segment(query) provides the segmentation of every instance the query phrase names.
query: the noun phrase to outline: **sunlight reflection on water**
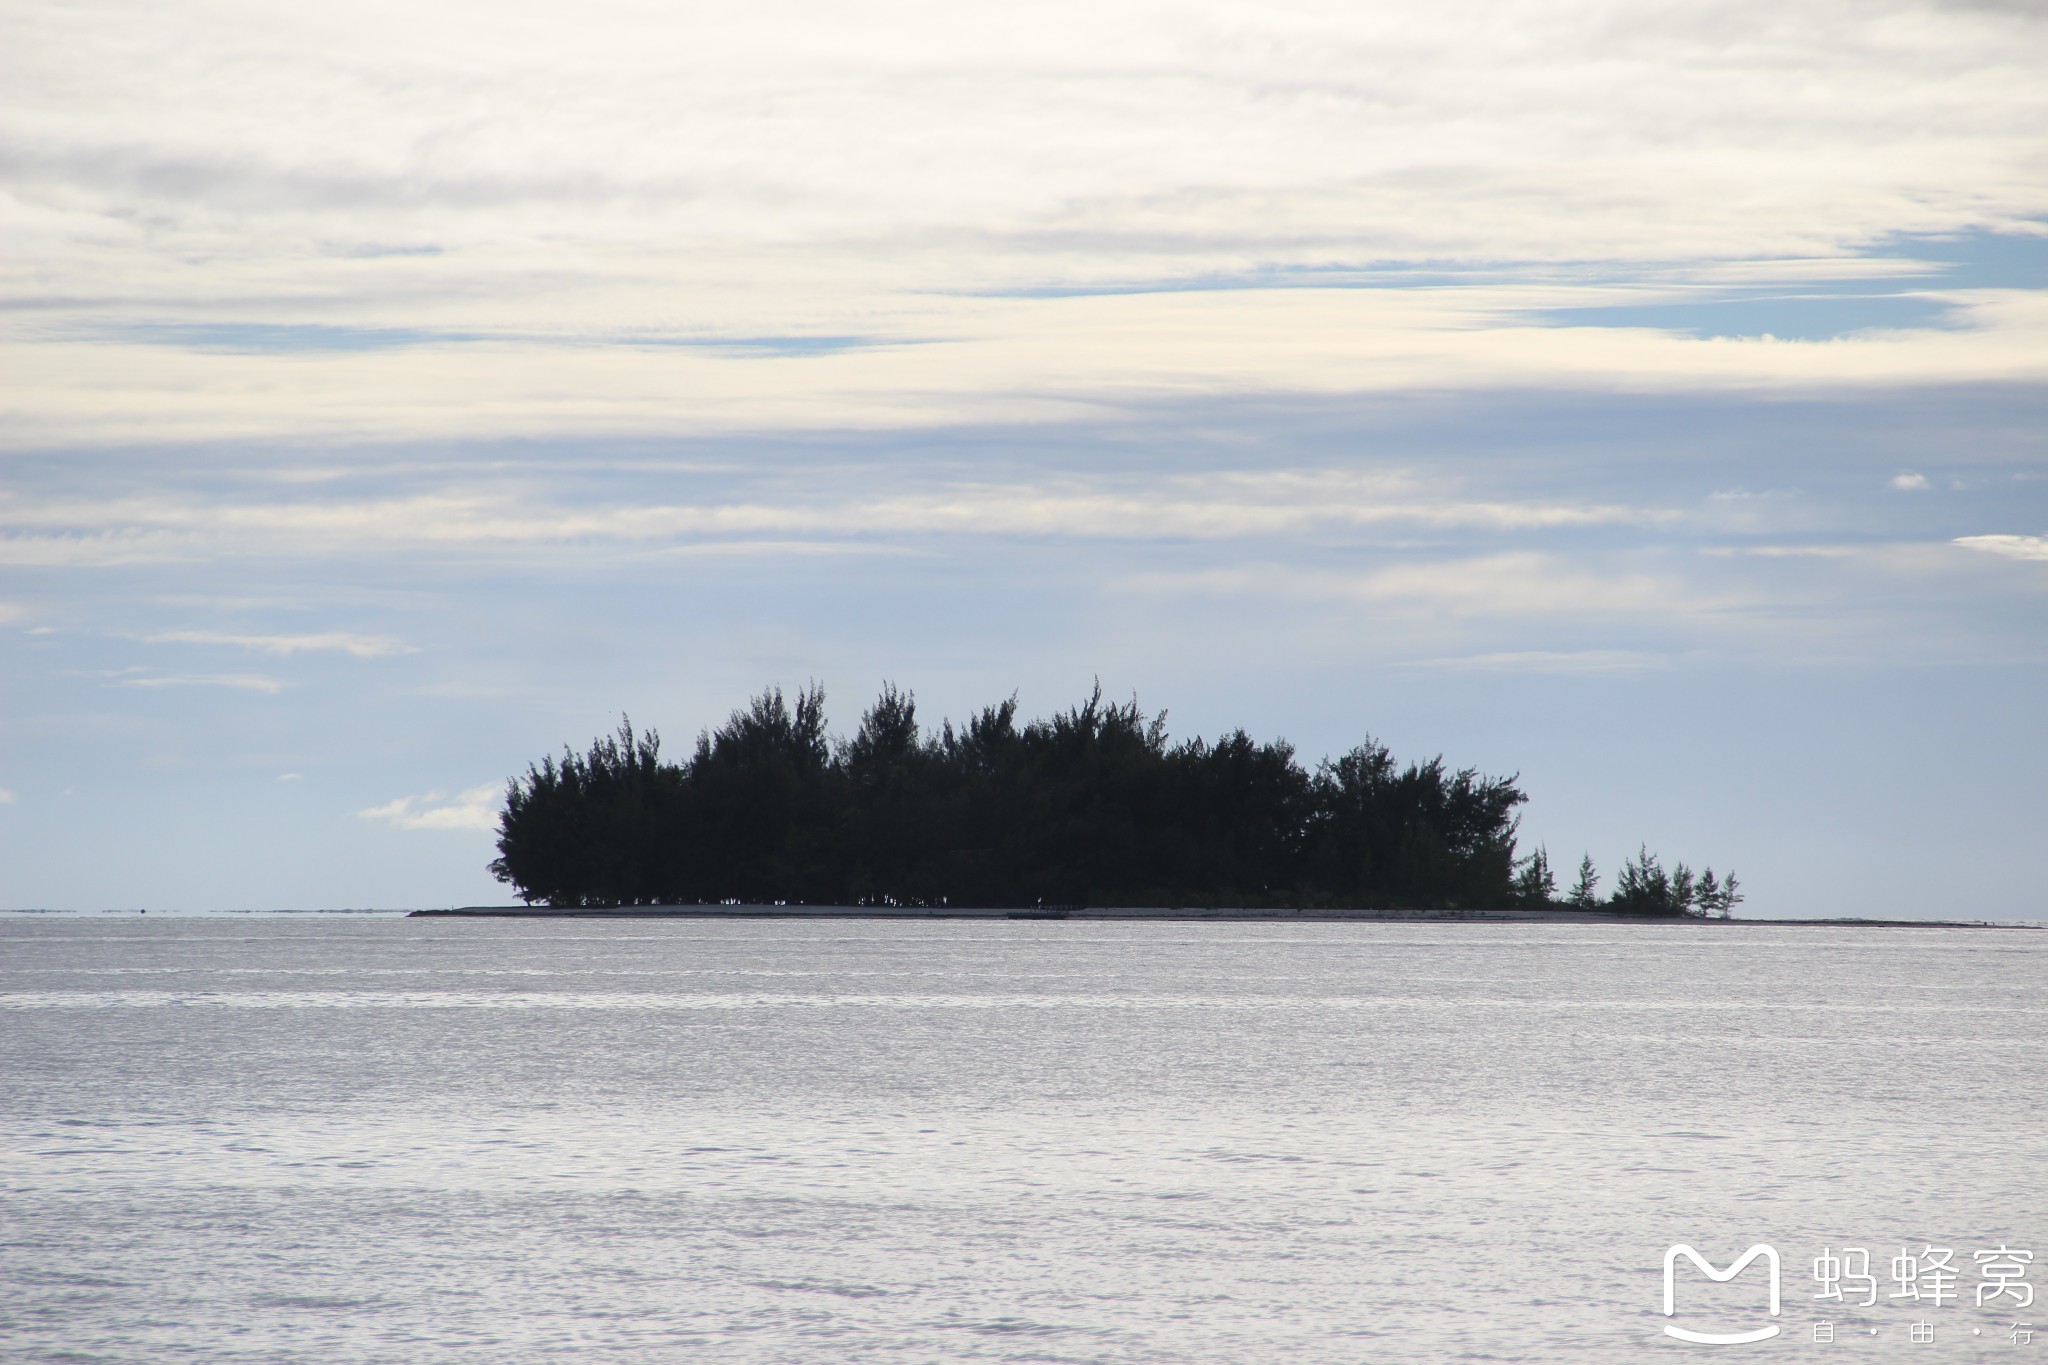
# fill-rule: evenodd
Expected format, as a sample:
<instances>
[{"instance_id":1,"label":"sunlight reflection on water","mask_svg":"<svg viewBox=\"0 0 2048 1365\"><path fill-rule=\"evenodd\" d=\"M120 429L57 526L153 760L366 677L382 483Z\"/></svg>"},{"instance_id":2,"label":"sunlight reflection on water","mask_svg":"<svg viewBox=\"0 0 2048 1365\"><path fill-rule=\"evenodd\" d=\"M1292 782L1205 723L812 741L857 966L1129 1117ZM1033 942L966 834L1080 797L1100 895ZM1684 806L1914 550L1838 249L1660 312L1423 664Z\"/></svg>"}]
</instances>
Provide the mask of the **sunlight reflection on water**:
<instances>
[{"instance_id":1,"label":"sunlight reflection on water","mask_svg":"<svg viewBox=\"0 0 2048 1365\"><path fill-rule=\"evenodd\" d=\"M5 1340L19 1359L372 1361L468 1354L495 1359L1212 1361L1433 1359L1630 1360L1680 1345L1660 1338L1659 1257L1676 1240L1726 1256L1760 1239L1786 1250L1788 1324L1811 1318L1800 1254L1828 1242L2042 1243L2039 1171L2048 1168L2048 936L2026 931L1369 924L723 923L447 925L389 919L90 921L0 921L0 1129L6 1136ZM1904 1323L1897 1327L1844 1359L1906 1357ZM1979 1322L1968 1304L1943 1310L1955 1333ZM1794 1333L1756 1351L1800 1354Z\"/></svg>"}]
</instances>

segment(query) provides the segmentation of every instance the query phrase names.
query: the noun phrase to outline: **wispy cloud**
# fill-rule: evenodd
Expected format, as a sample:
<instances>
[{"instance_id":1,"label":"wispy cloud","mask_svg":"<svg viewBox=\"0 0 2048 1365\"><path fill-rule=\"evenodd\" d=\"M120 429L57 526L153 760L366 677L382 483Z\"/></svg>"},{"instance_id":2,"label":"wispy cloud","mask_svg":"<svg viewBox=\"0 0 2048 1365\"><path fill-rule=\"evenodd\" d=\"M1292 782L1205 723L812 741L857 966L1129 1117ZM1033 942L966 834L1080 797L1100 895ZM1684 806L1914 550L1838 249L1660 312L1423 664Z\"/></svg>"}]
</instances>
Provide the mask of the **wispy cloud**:
<instances>
[{"instance_id":1,"label":"wispy cloud","mask_svg":"<svg viewBox=\"0 0 2048 1365\"><path fill-rule=\"evenodd\" d=\"M18 799L16 793L10 789L0 786L0 805L11 805L16 804Z\"/></svg>"},{"instance_id":2,"label":"wispy cloud","mask_svg":"<svg viewBox=\"0 0 2048 1365\"><path fill-rule=\"evenodd\" d=\"M1173 395L1325 395L1552 386L1783 392L1923 381L2038 381L2048 370L2048 310L2035 298L1958 305L1953 328L1799 342L1760 337L1696 338L1674 332L1542 325L1531 309L1561 293L1476 286L1462 291L1303 289L918 304L918 329L928 346L857 348L798 360L732 350L592 347L573 340L282 355L177 351L138 345L0 341L0 363L19 377L1 408L14 446L295 436L369 440L632 436L834 429L919 430L962 423L1062 421L1139 408Z\"/></svg>"},{"instance_id":3,"label":"wispy cloud","mask_svg":"<svg viewBox=\"0 0 2048 1365\"><path fill-rule=\"evenodd\" d=\"M1688 611L1701 606L1680 585L1638 572L1603 573L1555 555L1531 552L1409 562L1361 573L1268 564L1230 568L1133 575L1121 581L1126 590L1167 595L1205 594L1345 601L1442 616L1511 617Z\"/></svg>"},{"instance_id":4,"label":"wispy cloud","mask_svg":"<svg viewBox=\"0 0 2048 1365\"><path fill-rule=\"evenodd\" d=\"M196 687L222 688L275 694L283 690L283 683L267 676L244 674L190 674L186 675L151 675L122 677L113 682L114 686L149 689Z\"/></svg>"},{"instance_id":5,"label":"wispy cloud","mask_svg":"<svg viewBox=\"0 0 2048 1365\"><path fill-rule=\"evenodd\" d=\"M24 444L296 434L414 436L855 427L1064 415L1188 392L1360 392L1428 383L1860 384L1895 375L2039 376L2042 332L2015 271L1964 270L1907 242L1995 229L2020 240L2047 214L2041 29L1998 9L1909 4L1872 9L1737 0L1705 10L1580 0L1501 11L1483 0L1277 10L1243 0L1203 8L1048 0L1025 25L906 7L810 7L797 43L781 10L736 12L713 33L660 6L605 7L577 25L506 25L486 0L447 0L428 22L381 7L348 27L301 9L194 0L22 19L8 93L16 127L0 151L9 215L8 432ZM1741 313L1724 341L1695 340L1682 316L1599 316L1598 288L1685 286L1684 307ZM1813 344L1787 344L1786 310L1808 312ZM1768 298L1701 291L1800 281ZM677 336L675 318L718 319L717 331ZM1815 283L1848 278L1873 288L1828 294Z\"/></svg>"},{"instance_id":6,"label":"wispy cloud","mask_svg":"<svg viewBox=\"0 0 2048 1365\"><path fill-rule=\"evenodd\" d=\"M797 44L780 13L737 13L712 34L659 7L601 10L580 26L488 30L496 10L481 0L452 0L399 51L391 17L345 28L287 9L250 17L224 0L192 0L172 16L136 6L118 43L85 25L31 26L14 97L40 135L11 148L10 176L64 207L149 206L155 233L192 243L240 230L247 254L300 249L339 266L383 265L398 280L426 248L436 274L467 251L511 248L544 223L565 239L607 231L628 276L667 240L682 263L706 242L746 242L772 227L803 247L978 231L984 245L961 265L1002 276L1008 253L1057 251L1070 275L1179 257L1226 264L1247 243L1304 263L1420 257L1502 259L1475 247L1504 238L1534 257L1582 261L1623 241L1648 258L1688 255L1707 239L1811 258L1839 233L1868 241L1908 206L1938 224L1953 185L2000 209L2026 194L2038 94L2032 31L1999 14L1933 8L1844 19L1834 8L1741 1L1712 10L1645 12L1615 0L1573 0L1505 17L1475 0L1393 11L1354 6L1283 14L1242 1L1199 11L1049 0L1027 26L908 10L812 10ZM64 101L83 71L107 74L90 108ZM1891 148L1884 165L1843 169L1874 144ZM1523 209L1508 222L1470 212L1506 200ZM493 61L476 63L469 35L488 31ZM317 113L340 106L358 112L344 131ZM245 43L271 57L262 75L246 70ZM1604 130L1599 157L1584 151L1585 128ZM1798 87L1767 78L1796 65Z\"/></svg>"},{"instance_id":7,"label":"wispy cloud","mask_svg":"<svg viewBox=\"0 0 2048 1365\"><path fill-rule=\"evenodd\" d=\"M1702 553L1721 558L1838 559L1850 558L1866 552L1864 547L1845 545L1766 545L1712 546L1704 547Z\"/></svg>"},{"instance_id":8,"label":"wispy cloud","mask_svg":"<svg viewBox=\"0 0 2048 1365\"><path fill-rule=\"evenodd\" d=\"M416 648L392 637L358 635L339 632L259 635L186 630L156 633L143 637L147 643L179 643L230 646L267 654L285 656L305 652L338 652L361 658L374 658L418 652Z\"/></svg>"},{"instance_id":9,"label":"wispy cloud","mask_svg":"<svg viewBox=\"0 0 2048 1365\"><path fill-rule=\"evenodd\" d=\"M779 539L773 540L699 541L661 546L648 553L653 556L681 558L811 558L827 556L904 556L918 553L910 547L881 543L825 539Z\"/></svg>"},{"instance_id":10,"label":"wispy cloud","mask_svg":"<svg viewBox=\"0 0 2048 1365\"><path fill-rule=\"evenodd\" d=\"M1412 661L1411 667L1475 672L1586 675L1633 673L1673 667L1675 661L1672 655L1626 650L1538 651L1488 653Z\"/></svg>"},{"instance_id":11,"label":"wispy cloud","mask_svg":"<svg viewBox=\"0 0 2048 1365\"><path fill-rule=\"evenodd\" d=\"M1907 472L1894 476L1889 482L1889 487L1901 491L1923 491L1930 488L1930 482L1924 475L1916 472Z\"/></svg>"},{"instance_id":12,"label":"wispy cloud","mask_svg":"<svg viewBox=\"0 0 2048 1365\"><path fill-rule=\"evenodd\" d=\"M484 783L450 796L444 791L431 791L422 795L406 796L357 812L360 818L389 824L406 830L495 830L504 788L498 783Z\"/></svg>"},{"instance_id":13,"label":"wispy cloud","mask_svg":"<svg viewBox=\"0 0 2048 1365\"><path fill-rule=\"evenodd\" d=\"M463 491L358 500L205 502L176 496L96 500L14 500L0 506L0 520L23 530L0 544L0 562L81 565L187 559L254 551L288 555L423 546L662 544L711 554L783 551L795 537L839 542L838 553L879 537L963 534L1125 540L1214 540L1408 526L1436 530L1518 531L1668 523L1679 515L1669 509L1550 499L1474 499L1429 488L1412 477L1279 469L1136 480L1127 475L1049 477L1033 484L957 480L900 494L799 502L740 495L728 501L563 506L557 500ZM411 652L414 648L389 637L335 633L254 635L187 630L150 635L150 641L230 645L277 654L334 649L365 657Z\"/></svg>"},{"instance_id":14,"label":"wispy cloud","mask_svg":"<svg viewBox=\"0 0 2048 1365\"><path fill-rule=\"evenodd\" d=\"M1989 534L1956 538L1952 543L1972 550L2020 560L2048 561L2048 536L2036 536L2012 534Z\"/></svg>"}]
</instances>

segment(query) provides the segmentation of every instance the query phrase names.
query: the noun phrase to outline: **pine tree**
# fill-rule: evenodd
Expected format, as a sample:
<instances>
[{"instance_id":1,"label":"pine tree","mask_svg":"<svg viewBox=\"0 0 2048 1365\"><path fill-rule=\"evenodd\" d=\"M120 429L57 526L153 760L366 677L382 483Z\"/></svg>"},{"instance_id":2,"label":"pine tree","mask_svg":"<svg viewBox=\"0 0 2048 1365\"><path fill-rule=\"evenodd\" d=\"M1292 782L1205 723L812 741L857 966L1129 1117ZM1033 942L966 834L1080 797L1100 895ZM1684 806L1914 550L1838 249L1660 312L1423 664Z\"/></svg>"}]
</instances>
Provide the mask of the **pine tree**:
<instances>
[{"instance_id":1,"label":"pine tree","mask_svg":"<svg viewBox=\"0 0 2048 1365\"><path fill-rule=\"evenodd\" d=\"M1594 862L1588 853L1583 856L1574 886L1565 899L1565 903L1577 909L1590 910L1596 908L1599 903L1597 892L1598 878Z\"/></svg>"},{"instance_id":2,"label":"pine tree","mask_svg":"<svg viewBox=\"0 0 2048 1365\"><path fill-rule=\"evenodd\" d=\"M1664 869L1658 856L1649 853L1646 846L1641 846L1635 859L1625 859L1617 878L1615 889L1608 903L1615 908L1643 914L1669 914L1677 912L1670 874Z\"/></svg>"},{"instance_id":3,"label":"pine tree","mask_svg":"<svg viewBox=\"0 0 2048 1365\"><path fill-rule=\"evenodd\" d=\"M1725 919L1730 918L1732 907L1744 899L1738 892L1739 882L1732 872L1725 883L1718 882L1710 866L1699 878L1696 900L1701 914Z\"/></svg>"},{"instance_id":4,"label":"pine tree","mask_svg":"<svg viewBox=\"0 0 2048 1365\"><path fill-rule=\"evenodd\" d=\"M1518 863L1513 891L1515 903L1528 908L1549 908L1557 902L1555 877L1548 862L1546 847L1539 846L1537 850Z\"/></svg>"}]
</instances>

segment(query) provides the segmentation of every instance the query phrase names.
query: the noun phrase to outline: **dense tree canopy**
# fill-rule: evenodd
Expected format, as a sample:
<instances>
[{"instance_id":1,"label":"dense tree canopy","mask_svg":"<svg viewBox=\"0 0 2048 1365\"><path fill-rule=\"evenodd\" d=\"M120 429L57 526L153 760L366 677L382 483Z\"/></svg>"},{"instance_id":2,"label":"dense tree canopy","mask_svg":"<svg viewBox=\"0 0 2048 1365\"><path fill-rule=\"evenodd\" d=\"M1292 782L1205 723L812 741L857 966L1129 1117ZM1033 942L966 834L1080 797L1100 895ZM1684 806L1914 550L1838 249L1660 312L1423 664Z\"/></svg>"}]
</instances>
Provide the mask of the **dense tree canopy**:
<instances>
[{"instance_id":1,"label":"dense tree canopy","mask_svg":"<svg viewBox=\"0 0 2048 1365\"><path fill-rule=\"evenodd\" d=\"M1592 900L1590 859L1571 898L1560 902L1544 851L1517 858L1517 780L1446 769L1440 758L1403 767L1374 740L1307 771L1286 742L1256 743L1240 729L1215 740L1168 741L1164 717L1093 695L1071 710L1019 725L1014 699L985 708L962 725L921 730L911 694L887 685L849 740L827 735L822 691L814 686L791 699L772 688L701 737L686 762L664 760L657 733L636 733L629 721L582 753L545 758L509 785L493 873L528 901L570 907L721 902L957 906L1548 906ZM1669 914L1727 910L1736 886L1679 868L1667 875L1647 851L1624 869L1614 907Z\"/></svg>"}]
</instances>

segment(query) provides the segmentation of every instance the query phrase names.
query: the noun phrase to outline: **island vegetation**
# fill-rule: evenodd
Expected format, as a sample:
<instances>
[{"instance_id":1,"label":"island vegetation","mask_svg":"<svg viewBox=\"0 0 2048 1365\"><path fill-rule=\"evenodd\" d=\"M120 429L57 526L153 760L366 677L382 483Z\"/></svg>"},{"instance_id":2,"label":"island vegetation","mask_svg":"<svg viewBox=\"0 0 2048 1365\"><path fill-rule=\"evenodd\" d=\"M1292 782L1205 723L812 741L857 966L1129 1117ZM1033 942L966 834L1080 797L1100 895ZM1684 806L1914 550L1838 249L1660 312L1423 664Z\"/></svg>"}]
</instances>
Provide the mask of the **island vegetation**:
<instances>
[{"instance_id":1,"label":"island vegetation","mask_svg":"<svg viewBox=\"0 0 2048 1365\"><path fill-rule=\"evenodd\" d=\"M1104 700L1100 686L1077 707L1020 724L1015 697L929 731L920 727L912 693L886 685L850 739L827 734L824 691L814 685L790 698L772 687L700 737L686 761L664 758L657 732L636 732L629 719L583 752L545 758L509 784L492 872L529 903L574 907L733 903L874 906L1575 908L1662 915L1724 915L1741 899L1736 878L1665 867L1646 848L1627 861L1604 899L1590 855L1561 893L1545 850L1517 851L1519 779L1448 769L1441 758L1402 765L1375 740L1307 769L1285 741L1257 742L1240 729L1214 740L1169 741L1164 714Z\"/></svg>"}]
</instances>

